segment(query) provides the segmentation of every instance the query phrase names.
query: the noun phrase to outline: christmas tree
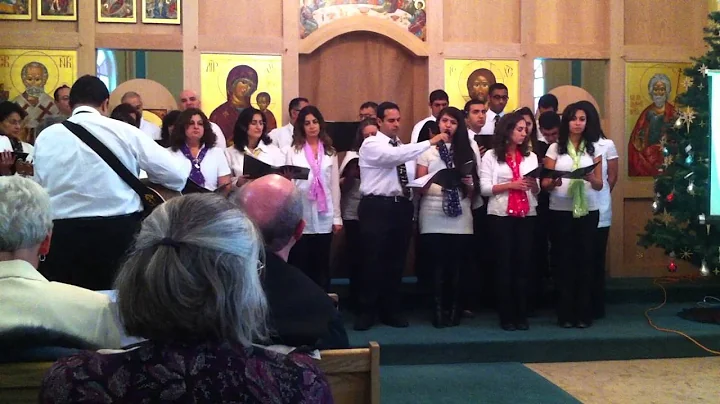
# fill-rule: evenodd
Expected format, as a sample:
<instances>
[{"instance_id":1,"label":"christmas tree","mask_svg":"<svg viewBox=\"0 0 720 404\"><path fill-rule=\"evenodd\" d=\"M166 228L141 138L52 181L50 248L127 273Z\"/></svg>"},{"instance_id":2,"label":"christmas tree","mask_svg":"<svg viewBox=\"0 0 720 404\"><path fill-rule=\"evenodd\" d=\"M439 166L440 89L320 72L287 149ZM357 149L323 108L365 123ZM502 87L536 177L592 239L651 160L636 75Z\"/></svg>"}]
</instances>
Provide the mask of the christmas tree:
<instances>
[{"instance_id":1,"label":"christmas tree","mask_svg":"<svg viewBox=\"0 0 720 404\"><path fill-rule=\"evenodd\" d=\"M704 29L708 53L698 58L693 58L694 66L685 70L685 77L678 92L686 90L677 96L678 115L675 121L670 123L661 142L664 162L654 180L655 197L652 206L655 216L645 225L645 233L641 234L638 244L646 248L656 246L664 249L672 260L668 267L672 272L676 267L674 261L675 257L691 262L699 267L702 276L720 275L720 227L706 223L709 207L710 102L707 69L720 69L720 12L712 12L709 16L709 26Z\"/></svg>"}]
</instances>

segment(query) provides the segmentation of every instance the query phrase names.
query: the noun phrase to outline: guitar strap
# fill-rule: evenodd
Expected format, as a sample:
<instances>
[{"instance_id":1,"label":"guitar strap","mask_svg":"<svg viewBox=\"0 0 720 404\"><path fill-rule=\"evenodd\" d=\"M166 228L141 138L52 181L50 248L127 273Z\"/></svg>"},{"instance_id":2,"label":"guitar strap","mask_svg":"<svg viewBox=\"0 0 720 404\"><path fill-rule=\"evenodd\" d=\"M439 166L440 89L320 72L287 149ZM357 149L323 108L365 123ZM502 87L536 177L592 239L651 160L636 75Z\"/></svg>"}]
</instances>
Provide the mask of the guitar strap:
<instances>
[{"instance_id":1,"label":"guitar strap","mask_svg":"<svg viewBox=\"0 0 720 404\"><path fill-rule=\"evenodd\" d=\"M151 211L164 202L155 192L151 190L138 179L105 145L82 126L66 120L62 124L101 157L116 174L140 196L144 209L143 216L149 215Z\"/></svg>"}]
</instances>

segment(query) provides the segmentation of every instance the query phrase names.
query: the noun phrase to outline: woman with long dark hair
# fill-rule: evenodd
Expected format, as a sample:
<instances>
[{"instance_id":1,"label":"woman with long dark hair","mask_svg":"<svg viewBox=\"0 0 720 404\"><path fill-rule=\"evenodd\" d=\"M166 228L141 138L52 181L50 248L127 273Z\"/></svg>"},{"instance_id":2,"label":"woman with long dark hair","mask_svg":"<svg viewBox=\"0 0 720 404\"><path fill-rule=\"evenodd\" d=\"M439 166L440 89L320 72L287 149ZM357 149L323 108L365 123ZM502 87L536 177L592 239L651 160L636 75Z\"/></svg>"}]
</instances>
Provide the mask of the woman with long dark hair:
<instances>
[{"instance_id":1,"label":"woman with long dark hair","mask_svg":"<svg viewBox=\"0 0 720 404\"><path fill-rule=\"evenodd\" d=\"M354 303L357 298L358 281L357 277L361 268L362 259L361 254L362 242L360 236L359 220L357 211L362 196L359 189L360 183L359 155L358 151L365 138L376 135L378 130L377 118L365 118L359 124L355 140L351 150L347 151L340 167L341 211L345 236L345 254L347 265L349 269L350 289L350 301Z\"/></svg>"},{"instance_id":2,"label":"woman with long dark hair","mask_svg":"<svg viewBox=\"0 0 720 404\"><path fill-rule=\"evenodd\" d=\"M190 108L180 114L174 127L170 140L170 149L178 159L190 159L191 165L190 180L196 184L211 191L224 187L230 182L230 169L223 150L215 146L216 142L216 136L212 130L206 115L200 109Z\"/></svg>"},{"instance_id":3,"label":"woman with long dark hair","mask_svg":"<svg viewBox=\"0 0 720 404\"><path fill-rule=\"evenodd\" d=\"M527 320L527 308L528 286L531 261L533 234L537 203L536 196L539 191L538 179L525 176L538 167L538 161L534 153L530 151L530 139L528 134L526 121L521 113L511 113L503 116L495 126L493 149L488 151L483 158L480 179L482 194L489 197L487 211L489 228L493 235L496 257L494 278L500 324L505 331L526 330L530 327Z\"/></svg>"},{"instance_id":4,"label":"woman with long dark hair","mask_svg":"<svg viewBox=\"0 0 720 404\"><path fill-rule=\"evenodd\" d=\"M599 216L596 192L603 188L602 171L602 158L595 150L593 134L587 124L587 120L590 113L586 106L572 104L564 109L558 142L549 146L544 163L545 168L562 171L571 171L597 164L594 170L581 179L544 178L541 185L550 193L551 239L553 246L553 256L557 258L556 273L555 279L559 290L558 315L558 325L564 328L586 328L592 325L591 298L592 272L595 253L595 239Z\"/></svg>"},{"instance_id":5,"label":"woman with long dark hair","mask_svg":"<svg viewBox=\"0 0 720 404\"><path fill-rule=\"evenodd\" d=\"M619 156L613 140L607 138L602 130L599 113L593 104L587 101L579 101L576 105L585 107L588 112L587 126L595 141L594 146L596 150L596 155L602 156L602 173L603 187L596 195L599 212L598 228L596 234L594 265L592 276L592 311L594 319L599 319L605 317L605 283L606 275L605 270L607 245L612 218L612 206L611 193L617 183L619 168Z\"/></svg>"},{"instance_id":6,"label":"woman with long dark hair","mask_svg":"<svg viewBox=\"0 0 720 404\"><path fill-rule=\"evenodd\" d=\"M460 278L462 268L472 263L472 249L473 221L471 208L475 186L479 181L478 169L480 160L479 151L475 142L471 142L468 136L463 112L453 106L441 110L437 121L441 133L447 134L450 139L449 143L440 143L424 152L417 160L417 178L445 169L460 169L470 162L474 170L457 187L447 188L431 183L420 191L423 195L420 204L419 221L421 244L428 255L434 275L433 289L434 293L434 308L433 325L438 328L448 326L455 326L459 324L462 309L459 302L461 289Z\"/></svg>"},{"instance_id":7,"label":"woman with long dark hair","mask_svg":"<svg viewBox=\"0 0 720 404\"><path fill-rule=\"evenodd\" d=\"M293 143L286 153L286 164L309 168L310 172L307 180L295 180L295 184L303 196L304 219L306 224L301 238L290 251L288 262L302 270L322 288L328 289L330 277L330 250L333 233L339 232L343 226L340 208L340 189L337 153L332 145L332 141L326 130L326 123L320 111L314 106L308 105L300 110L294 128Z\"/></svg>"},{"instance_id":8,"label":"woman with long dark hair","mask_svg":"<svg viewBox=\"0 0 720 404\"><path fill-rule=\"evenodd\" d=\"M136 127L139 128L142 117L141 115L135 107L127 103L121 103L114 108L111 113L110 118L124 122Z\"/></svg>"},{"instance_id":9,"label":"woman with long dark hair","mask_svg":"<svg viewBox=\"0 0 720 404\"><path fill-rule=\"evenodd\" d=\"M238 187L243 185L248 180L243 174L244 160L246 155L273 166L280 166L284 164L284 156L278 147L274 145L268 134L266 117L260 110L252 107L248 107L241 112L234 126L233 137L233 146L226 148L225 153L232 172L232 182Z\"/></svg>"}]
</instances>

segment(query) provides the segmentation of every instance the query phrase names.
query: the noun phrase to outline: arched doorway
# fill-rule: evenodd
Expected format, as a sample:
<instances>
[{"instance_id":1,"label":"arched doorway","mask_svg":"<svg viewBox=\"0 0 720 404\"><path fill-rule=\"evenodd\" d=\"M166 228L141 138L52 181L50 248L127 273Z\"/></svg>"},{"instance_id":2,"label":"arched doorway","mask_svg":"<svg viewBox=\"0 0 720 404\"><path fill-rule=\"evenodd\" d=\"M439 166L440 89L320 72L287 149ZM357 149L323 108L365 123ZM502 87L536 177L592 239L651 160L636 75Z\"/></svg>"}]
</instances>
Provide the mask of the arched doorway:
<instances>
[{"instance_id":1,"label":"arched doorway","mask_svg":"<svg viewBox=\"0 0 720 404\"><path fill-rule=\"evenodd\" d=\"M427 101L428 91L428 65L426 57L416 56L403 46L386 36L369 32L350 32L331 39L308 55L300 55L299 62L300 94L309 98L311 102L319 107L327 120L342 121L350 121L357 120L358 108L364 101L392 101L398 104L402 113L401 139L408 141L414 123L428 115Z\"/></svg>"}]
</instances>

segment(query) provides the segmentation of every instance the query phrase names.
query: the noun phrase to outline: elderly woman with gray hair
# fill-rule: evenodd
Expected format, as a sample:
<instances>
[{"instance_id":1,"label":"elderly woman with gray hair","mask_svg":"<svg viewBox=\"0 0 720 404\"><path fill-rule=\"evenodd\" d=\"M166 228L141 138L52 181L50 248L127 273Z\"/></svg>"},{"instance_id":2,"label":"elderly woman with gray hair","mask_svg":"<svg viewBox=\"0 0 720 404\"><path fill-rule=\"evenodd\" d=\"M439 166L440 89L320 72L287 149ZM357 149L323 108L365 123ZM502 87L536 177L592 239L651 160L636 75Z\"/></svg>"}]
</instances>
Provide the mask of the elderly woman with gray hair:
<instances>
[{"instance_id":1,"label":"elderly woman with gray hair","mask_svg":"<svg viewBox=\"0 0 720 404\"><path fill-rule=\"evenodd\" d=\"M253 341L265 340L267 305L260 281L262 248L258 232L246 215L220 196L194 194L173 199L157 208L144 222L135 244L116 281L119 311L128 334L148 339L126 350L107 352L86 352L58 361L46 374L40 396L42 402L65 403L78 402L93 396L93 402L165 402L332 403L332 398L328 383L309 357L299 354L284 355L253 345Z\"/></svg>"},{"instance_id":2,"label":"elderly woman with gray hair","mask_svg":"<svg viewBox=\"0 0 720 404\"><path fill-rule=\"evenodd\" d=\"M74 286L57 282L50 282L37 271L38 264L49 251L51 241L53 224L51 216L49 196L45 190L32 180L17 176L0 177L0 358L6 359L7 355L18 355L18 349L48 346L75 348L120 348L120 332L111 310L109 298L101 294Z\"/></svg>"}]
</instances>

